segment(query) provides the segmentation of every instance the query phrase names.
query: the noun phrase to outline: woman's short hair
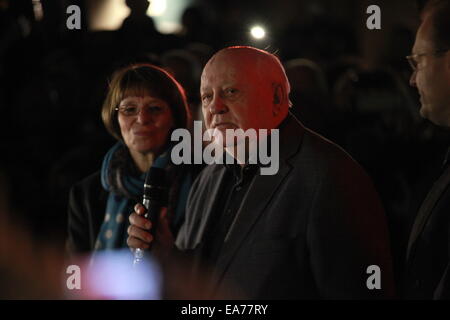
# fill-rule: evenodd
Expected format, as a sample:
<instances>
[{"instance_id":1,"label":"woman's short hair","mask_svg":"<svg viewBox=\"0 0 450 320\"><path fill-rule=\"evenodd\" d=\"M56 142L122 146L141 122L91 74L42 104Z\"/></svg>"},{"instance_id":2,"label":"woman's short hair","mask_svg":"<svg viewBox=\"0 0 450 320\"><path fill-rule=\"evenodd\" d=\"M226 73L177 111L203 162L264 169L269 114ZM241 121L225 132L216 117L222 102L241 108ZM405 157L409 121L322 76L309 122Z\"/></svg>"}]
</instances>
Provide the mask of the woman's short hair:
<instances>
[{"instance_id":1,"label":"woman's short hair","mask_svg":"<svg viewBox=\"0 0 450 320\"><path fill-rule=\"evenodd\" d=\"M191 116L185 93L183 87L166 71L156 66L149 64L133 64L115 72L109 84L109 89L103 105L101 114L103 122L108 132L118 139L122 140L121 130L118 121L118 114L116 110L122 100L128 96L142 96L147 94L166 102L171 109L175 124L175 128L183 128L190 129L191 125Z\"/></svg>"}]
</instances>

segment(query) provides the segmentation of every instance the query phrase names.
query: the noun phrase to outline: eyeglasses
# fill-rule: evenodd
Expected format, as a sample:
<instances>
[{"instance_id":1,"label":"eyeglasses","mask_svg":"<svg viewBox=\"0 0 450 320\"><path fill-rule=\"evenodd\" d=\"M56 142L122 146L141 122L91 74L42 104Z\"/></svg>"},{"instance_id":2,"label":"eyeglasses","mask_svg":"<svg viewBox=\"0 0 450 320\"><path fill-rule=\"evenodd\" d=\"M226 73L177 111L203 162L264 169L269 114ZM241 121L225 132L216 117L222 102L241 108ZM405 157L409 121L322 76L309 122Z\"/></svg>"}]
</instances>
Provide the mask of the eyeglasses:
<instances>
[{"instance_id":1,"label":"eyeglasses","mask_svg":"<svg viewBox=\"0 0 450 320\"><path fill-rule=\"evenodd\" d=\"M139 107L130 105L124 105L122 106L116 107L115 110L120 112L123 115L127 117L131 117L136 116L143 110L147 113L152 115L156 115L159 114L164 111L164 108L160 106L155 105L151 105L143 107Z\"/></svg>"},{"instance_id":2,"label":"eyeglasses","mask_svg":"<svg viewBox=\"0 0 450 320\"><path fill-rule=\"evenodd\" d=\"M438 54L447 52L450 49L444 49L442 50L438 50L431 52L416 54L406 56L406 58L413 71L416 71L418 66L418 61L417 61L419 57L429 55L438 55Z\"/></svg>"}]
</instances>

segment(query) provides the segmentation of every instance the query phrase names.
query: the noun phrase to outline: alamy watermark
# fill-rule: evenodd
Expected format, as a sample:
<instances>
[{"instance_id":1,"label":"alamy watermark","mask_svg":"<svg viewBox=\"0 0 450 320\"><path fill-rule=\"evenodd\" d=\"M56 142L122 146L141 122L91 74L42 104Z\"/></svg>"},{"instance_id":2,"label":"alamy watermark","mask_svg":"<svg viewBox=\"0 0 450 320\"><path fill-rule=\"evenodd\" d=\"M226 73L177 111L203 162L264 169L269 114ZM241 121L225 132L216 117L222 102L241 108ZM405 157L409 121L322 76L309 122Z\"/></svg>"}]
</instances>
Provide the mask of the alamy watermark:
<instances>
[{"instance_id":1,"label":"alamy watermark","mask_svg":"<svg viewBox=\"0 0 450 320\"><path fill-rule=\"evenodd\" d=\"M71 5L67 7L66 12L66 13L71 15L66 19L66 27L70 30L75 30L73 29L80 30L81 28L81 10L79 6L77 5Z\"/></svg>"},{"instance_id":2,"label":"alamy watermark","mask_svg":"<svg viewBox=\"0 0 450 320\"><path fill-rule=\"evenodd\" d=\"M371 15L366 19L366 26L369 30L373 30L375 29L380 30L381 28L381 10L379 6L377 5L371 5L367 7L366 12L366 13Z\"/></svg>"},{"instance_id":3,"label":"alamy watermark","mask_svg":"<svg viewBox=\"0 0 450 320\"><path fill-rule=\"evenodd\" d=\"M202 134L202 121L194 121L193 137L187 129L180 128L173 131L171 137L171 141L180 142L172 148L171 155L172 162L176 165L183 164L200 164L204 163L209 164L231 164L236 162L239 164L261 164L260 171L261 175L273 175L277 173L279 168L279 129L248 129L244 131L243 129L225 129L225 137L222 131L217 129L208 129ZM224 152L228 152L232 157L226 157ZM203 148L203 142L210 142L210 143Z\"/></svg>"},{"instance_id":4,"label":"alamy watermark","mask_svg":"<svg viewBox=\"0 0 450 320\"><path fill-rule=\"evenodd\" d=\"M373 290L375 289L380 290L381 288L381 270L379 266L377 265L371 265L367 267L366 272L366 273L371 275L367 278L366 285L369 290Z\"/></svg>"},{"instance_id":5,"label":"alamy watermark","mask_svg":"<svg viewBox=\"0 0 450 320\"><path fill-rule=\"evenodd\" d=\"M77 265L71 265L66 268L66 274L70 274L69 275L66 280L66 283L67 289L72 290L76 289L77 290L81 290L81 270L79 266Z\"/></svg>"}]
</instances>

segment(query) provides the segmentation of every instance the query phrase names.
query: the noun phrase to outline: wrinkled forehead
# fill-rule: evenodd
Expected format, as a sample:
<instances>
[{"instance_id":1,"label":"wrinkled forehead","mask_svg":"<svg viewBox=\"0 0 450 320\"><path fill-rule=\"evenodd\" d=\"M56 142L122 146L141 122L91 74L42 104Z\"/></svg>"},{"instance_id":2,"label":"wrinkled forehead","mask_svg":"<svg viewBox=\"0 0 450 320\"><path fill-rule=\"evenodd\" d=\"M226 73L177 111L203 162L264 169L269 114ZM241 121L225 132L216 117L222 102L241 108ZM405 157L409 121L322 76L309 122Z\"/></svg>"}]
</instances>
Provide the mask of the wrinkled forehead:
<instances>
[{"instance_id":1,"label":"wrinkled forehead","mask_svg":"<svg viewBox=\"0 0 450 320\"><path fill-rule=\"evenodd\" d=\"M432 26L431 21L427 15L426 17L423 21L419 27L417 32L415 41L412 52L415 53L422 53L430 50L434 50L434 45L432 39Z\"/></svg>"},{"instance_id":2,"label":"wrinkled forehead","mask_svg":"<svg viewBox=\"0 0 450 320\"><path fill-rule=\"evenodd\" d=\"M254 81L258 80L260 73L259 63L257 58L246 55L233 52L220 52L208 61L202 73L201 80L201 86L204 87L219 82L239 82Z\"/></svg>"}]
</instances>

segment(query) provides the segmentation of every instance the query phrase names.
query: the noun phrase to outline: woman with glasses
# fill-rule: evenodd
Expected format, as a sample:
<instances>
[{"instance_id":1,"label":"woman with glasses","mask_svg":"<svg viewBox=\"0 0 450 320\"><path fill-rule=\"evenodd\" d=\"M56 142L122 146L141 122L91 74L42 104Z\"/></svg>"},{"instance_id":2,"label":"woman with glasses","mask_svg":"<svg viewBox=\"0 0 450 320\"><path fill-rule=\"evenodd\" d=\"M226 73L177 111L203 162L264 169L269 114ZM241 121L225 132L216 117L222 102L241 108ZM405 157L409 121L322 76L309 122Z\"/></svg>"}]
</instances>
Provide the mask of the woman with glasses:
<instances>
[{"instance_id":1,"label":"woman with glasses","mask_svg":"<svg viewBox=\"0 0 450 320\"><path fill-rule=\"evenodd\" d=\"M170 139L172 131L178 128L190 129L191 118L183 88L174 78L161 68L147 64L138 64L121 69L113 75L102 110L102 119L109 133L119 141L106 154L100 171L84 179L72 188L69 201L68 242L68 250L72 253L77 253L120 248L127 248L127 230L129 226L128 217L136 203L141 202L146 172L152 167L164 168L168 189L166 217L173 235L176 234L184 218L184 209L193 178L192 166L176 166L169 161L173 144Z\"/></svg>"}]
</instances>

